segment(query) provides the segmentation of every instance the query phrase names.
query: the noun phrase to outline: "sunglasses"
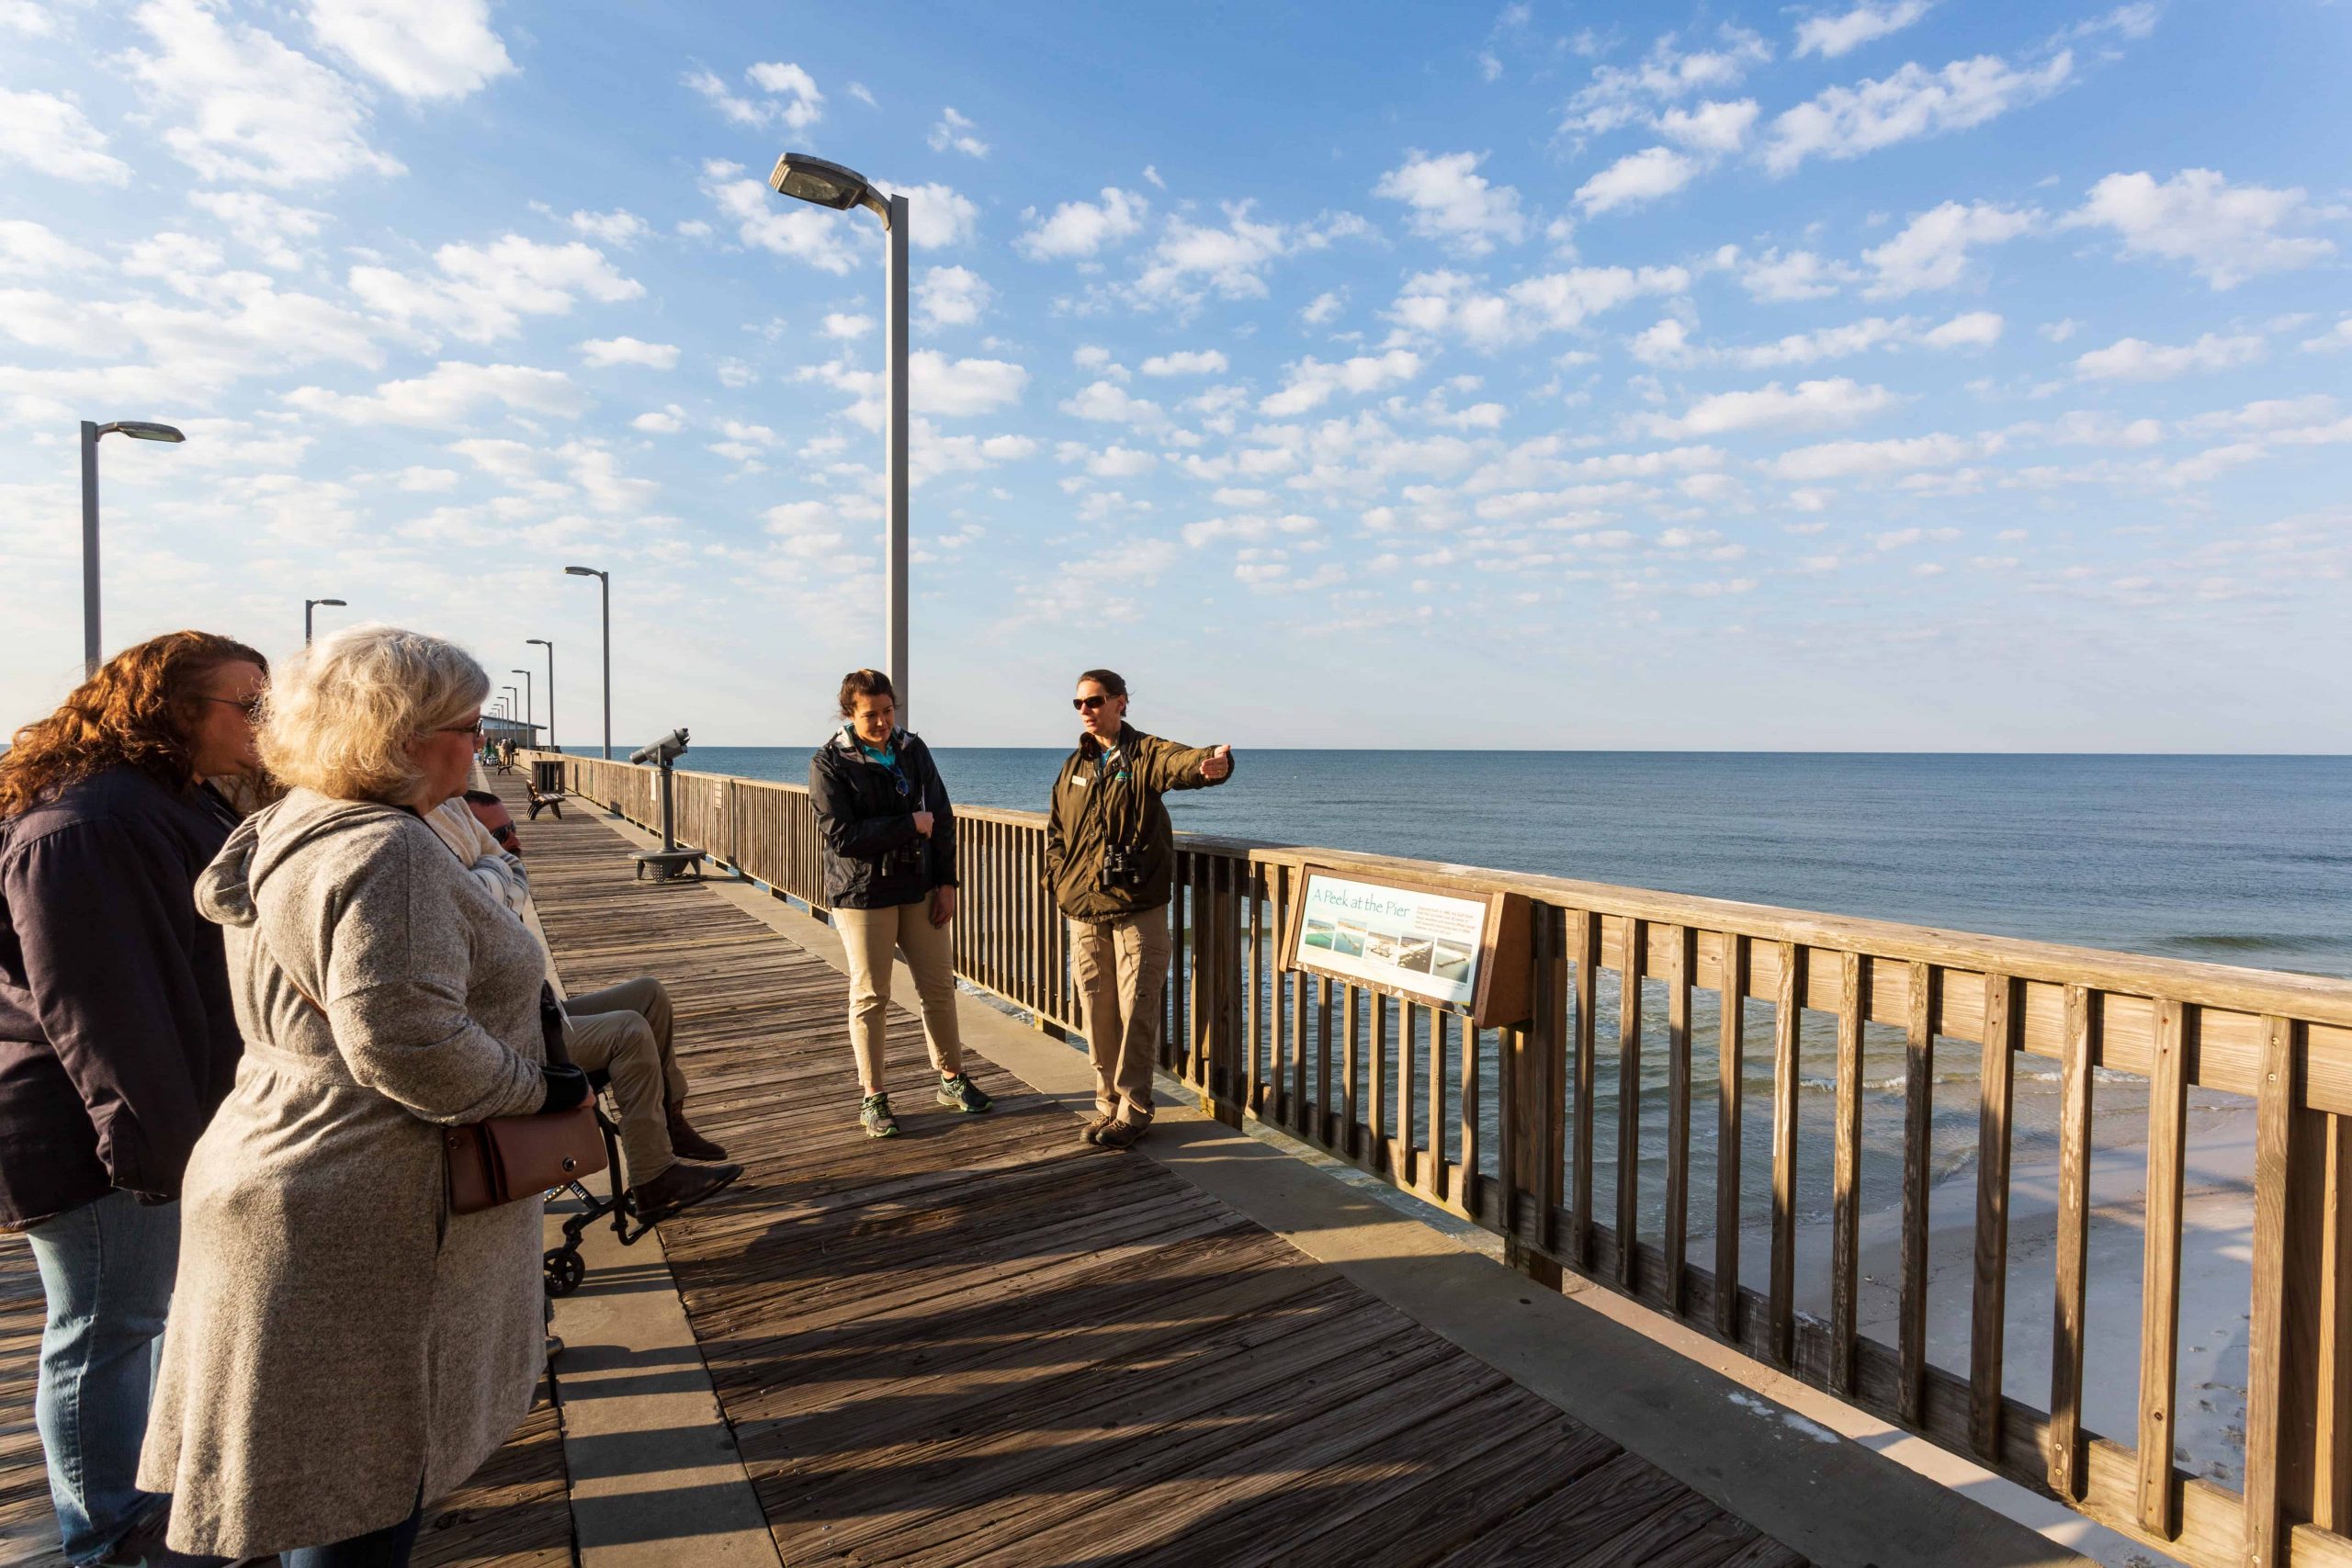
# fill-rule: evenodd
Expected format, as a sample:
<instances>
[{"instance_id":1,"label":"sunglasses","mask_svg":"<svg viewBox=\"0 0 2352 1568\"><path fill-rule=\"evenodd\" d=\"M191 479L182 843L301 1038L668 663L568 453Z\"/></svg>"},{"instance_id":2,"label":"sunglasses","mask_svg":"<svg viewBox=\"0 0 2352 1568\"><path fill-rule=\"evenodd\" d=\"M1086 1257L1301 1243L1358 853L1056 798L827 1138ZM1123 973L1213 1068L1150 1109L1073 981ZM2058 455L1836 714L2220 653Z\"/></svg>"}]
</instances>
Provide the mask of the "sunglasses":
<instances>
[{"instance_id":1,"label":"sunglasses","mask_svg":"<svg viewBox=\"0 0 2352 1568\"><path fill-rule=\"evenodd\" d=\"M493 840L503 845L511 845L518 842L519 837L515 827L511 821L491 830Z\"/></svg>"},{"instance_id":2,"label":"sunglasses","mask_svg":"<svg viewBox=\"0 0 2352 1568\"><path fill-rule=\"evenodd\" d=\"M1091 712L1103 706L1115 698L1106 695L1097 695L1086 697L1073 697L1073 709L1083 712Z\"/></svg>"},{"instance_id":3,"label":"sunglasses","mask_svg":"<svg viewBox=\"0 0 2352 1568\"><path fill-rule=\"evenodd\" d=\"M258 722L262 715L265 699L259 695L243 700L205 695L201 700L237 707L250 722Z\"/></svg>"}]
</instances>

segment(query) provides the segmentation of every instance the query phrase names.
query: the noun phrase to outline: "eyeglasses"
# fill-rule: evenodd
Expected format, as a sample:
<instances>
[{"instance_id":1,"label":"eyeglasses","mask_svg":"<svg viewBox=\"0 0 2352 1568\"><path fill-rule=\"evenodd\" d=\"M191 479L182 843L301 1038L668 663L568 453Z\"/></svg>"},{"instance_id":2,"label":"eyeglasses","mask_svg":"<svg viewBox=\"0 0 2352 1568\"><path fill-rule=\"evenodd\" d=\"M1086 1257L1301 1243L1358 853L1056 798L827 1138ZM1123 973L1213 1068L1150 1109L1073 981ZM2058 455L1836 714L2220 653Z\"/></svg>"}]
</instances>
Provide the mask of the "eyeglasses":
<instances>
[{"instance_id":1,"label":"eyeglasses","mask_svg":"<svg viewBox=\"0 0 2352 1568\"><path fill-rule=\"evenodd\" d=\"M490 829L493 840L503 845L511 845L518 841L518 835L514 824L511 821Z\"/></svg>"},{"instance_id":2,"label":"eyeglasses","mask_svg":"<svg viewBox=\"0 0 2352 1568\"><path fill-rule=\"evenodd\" d=\"M260 694L249 699L238 699L203 695L200 700L234 706L241 710L249 721L257 723L261 719L265 700Z\"/></svg>"},{"instance_id":3,"label":"eyeglasses","mask_svg":"<svg viewBox=\"0 0 2352 1568\"><path fill-rule=\"evenodd\" d=\"M481 738L485 730L483 720L478 719L470 724L447 727L438 727L433 733L447 733L470 735L478 739Z\"/></svg>"},{"instance_id":4,"label":"eyeglasses","mask_svg":"<svg viewBox=\"0 0 2352 1568\"><path fill-rule=\"evenodd\" d=\"M1114 697L1108 695L1096 695L1086 697L1073 697L1073 709L1083 712L1091 712L1107 705Z\"/></svg>"}]
</instances>

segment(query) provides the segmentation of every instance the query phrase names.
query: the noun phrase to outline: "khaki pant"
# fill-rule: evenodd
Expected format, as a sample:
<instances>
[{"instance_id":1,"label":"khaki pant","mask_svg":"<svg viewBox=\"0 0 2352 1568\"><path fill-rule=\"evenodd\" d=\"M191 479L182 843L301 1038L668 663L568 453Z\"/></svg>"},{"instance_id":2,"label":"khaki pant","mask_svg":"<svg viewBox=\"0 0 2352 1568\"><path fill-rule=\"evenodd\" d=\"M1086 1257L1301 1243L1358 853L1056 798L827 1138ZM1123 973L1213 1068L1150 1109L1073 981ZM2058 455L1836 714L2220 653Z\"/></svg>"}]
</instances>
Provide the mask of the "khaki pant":
<instances>
[{"instance_id":1,"label":"khaki pant","mask_svg":"<svg viewBox=\"0 0 2352 1568\"><path fill-rule=\"evenodd\" d=\"M929 897L911 903L874 909L837 908L831 912L842 934L850 968L849 1028L865 1094L883 1092L885 1040L894 952L904 954L914 979L931 1061L942 1075L961 1072L962 1061L953 970L952 925L933 925Z\"/></svg>"},{"instance_id":2,"label":"khaki pant","mask_svg":"<svg viewBox=\"0 0 2352 1568\"><path fill-rule=\"evenodd\" d=\"M1099 1114L1115 1114L1132 1124L1148 1123L1153 1114L1152 1089L1162 1021L1163 993L1173 951L1168 913L1165 908L1097 923L1074 919L1069 922L1072 976L1080 996L1096 1084L1096 1103Z\"/></svg>"},{"instance_id":3,"label":"khaki pant","mask_svg":"<svg viewBox=\"0 0 2352 1568\"><path fill-rule=\"evenodd\" d=\"M606 1072L620 1110L619 1136L626 1173L625 1188L633 1188L653 1179L676 1162L667 1130L667 1111L684 1103L688 1085L673 1049L673 1010L666 990L657 979L642 977L609 988L567 997L565 1009L570 1027L566 1046L574 1063L586 1072Z\"/></svg>"}]
</instances>

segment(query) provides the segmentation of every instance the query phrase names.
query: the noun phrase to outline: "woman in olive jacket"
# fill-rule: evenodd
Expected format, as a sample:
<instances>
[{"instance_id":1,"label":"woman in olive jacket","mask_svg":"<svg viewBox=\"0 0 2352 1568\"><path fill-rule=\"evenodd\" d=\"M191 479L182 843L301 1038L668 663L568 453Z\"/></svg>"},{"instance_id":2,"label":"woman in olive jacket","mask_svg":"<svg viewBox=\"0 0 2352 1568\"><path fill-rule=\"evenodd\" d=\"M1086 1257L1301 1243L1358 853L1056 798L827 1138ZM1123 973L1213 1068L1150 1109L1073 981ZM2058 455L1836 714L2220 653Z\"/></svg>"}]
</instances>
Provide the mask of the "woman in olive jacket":
<instances>
[{"instance_id":1,"label":"woman in olive jacket","mask_svg":"<svg viewBox=\"0 0 2352 1568\"><path fill-rule=\"evenodd\" d=\"M849 1025L862 1085L861 1123L871 1137L895 1136L899 1131L884 1086L884 1044L894 953L904 953L916 985L931 1061L939 1075L937 1102L961 1113L985 1112L992 1102L964 1072L956 1016L950 925L956 907L956 823L945 786L922 739L897 727L895 694L887 674L865 668L844 677L837 702L844 724L810 760L810 791L823 840L827 901L844 942L851 973Z\"/></svg>"}]
</instances>

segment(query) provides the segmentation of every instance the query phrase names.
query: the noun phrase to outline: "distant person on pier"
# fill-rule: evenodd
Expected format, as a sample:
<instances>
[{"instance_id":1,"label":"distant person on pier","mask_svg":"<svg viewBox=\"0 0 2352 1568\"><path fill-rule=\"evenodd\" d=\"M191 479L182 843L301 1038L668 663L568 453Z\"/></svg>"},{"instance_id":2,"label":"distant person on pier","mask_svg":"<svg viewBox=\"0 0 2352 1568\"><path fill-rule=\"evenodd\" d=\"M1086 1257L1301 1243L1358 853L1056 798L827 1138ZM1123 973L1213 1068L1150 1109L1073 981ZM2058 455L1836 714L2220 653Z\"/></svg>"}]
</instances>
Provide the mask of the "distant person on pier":
<instances>
[{"instance_id":1,"label":"distant person on pier","mask_svg":"<svg viewBox=\"0 0 2352 1568\"><path fill-rule=\"evenodd\" d=\"M694 1129L684 1114L689 1082L675 1055L673 1004L666 987L656 977L641 976L602 989L563 998L566 1055L586 1073L606 1073L619 1109L619 1134L627 1187L637 1213L651 1220L711 1197L741 1175L741 1166L722 1163L726 1150ZM426 816L428 824L469 865L475 879L521 916L528 904L530 889L519 831L504 802L490 792L470 789Z\"/></svg>"},{"instance_id":2,"label":"distant person on pier","mask_svg":"<svg viewBox=\"0 0 2352 1568\"><path fill-rule=\"evenodd\" d=\"M1082 1131L1085 1143L1125 1150L1143 1138L1150 1126L1164 987L1173 951L1166 908L1171 900L1174 860L1173 829L1161 798L1167 791L1211 787L1232 776L1230 747L1189 748L1141 732L1126 722L1128 688L1117 672L1097 669L1080 675L1073 700L1082 728L1079 745L1063 765L1049 799L1046 876L1069 925L1072 976L1080 996L1096 1084L1096 1116Z\"/></svg>"},{"instance_id":3,"label":"distant person on pier","mask_svg":"<svg viewBox=\"0 0 2352 1568\"><path fill-rule=\"evenodd\" d=\"M541 946L511 908L481 884L423 818L467 785L489 676L454 644L389 626L363 625L319 640L279 675L264 709L258 752L291 792L239 826L196 885L196 908L225 935L235 1015L248 1045L232 1092L197 1144L185 1178L182 1260L139 1473L142 1485L174 1497L167 1540L175 1551L242 1557L282 1553L286 1568L407 1563L425 1504L461 1484L528 1413L543 1362L542 1205L533 1199L456 1214L446 1198L447 1127L578 1105L589 1091L584 1073L549 1058Z\"/></svg>"},{"instance_id":4,"label":"distant person on pier","mask_svg":"<svg viewBox=\"0 0 2352 1568\"><path fill-rule=\"evenodd\" d=\"M842 934L850 967L850 1032L862 1084L861 1123L869 1137L893 1137L900 1131L888 1102L884 1076L885 1036L895 953L903 953L914 978L932 1065L938 1074L935 1101L959 1113L987 1112L992 1100L963 1072L950 925L956 909L956 822L946 789L924 741L898 726L895 693L886 673L863 668L845 675L837 697L842 728L811 759L809 776L812 801L823 840L827 900Z\"/></svg>"},{"instance_id":5,"label":"distant person on pier","mask_svg":"<svg viewBox=\"0 0 2352 1568\"><path fill-rule=\"evenodd\" d=\"M268 678L263 655L227 637L185 630L136 646L108 660L49 716L19 729L0 765L0 1229L28 1233L47 1303L34 1404L63 1553L74 1564L153 1559L164 1500L138 1489L135 1472L150 1408L152 1352L164 1327L179 1251L181 1188L192 1148L233 1082L242 1049L220 930L196 913L195 883L237 825L237 812L206 780L257 772L252 716Z\"/></svg>"}]
</instances>

